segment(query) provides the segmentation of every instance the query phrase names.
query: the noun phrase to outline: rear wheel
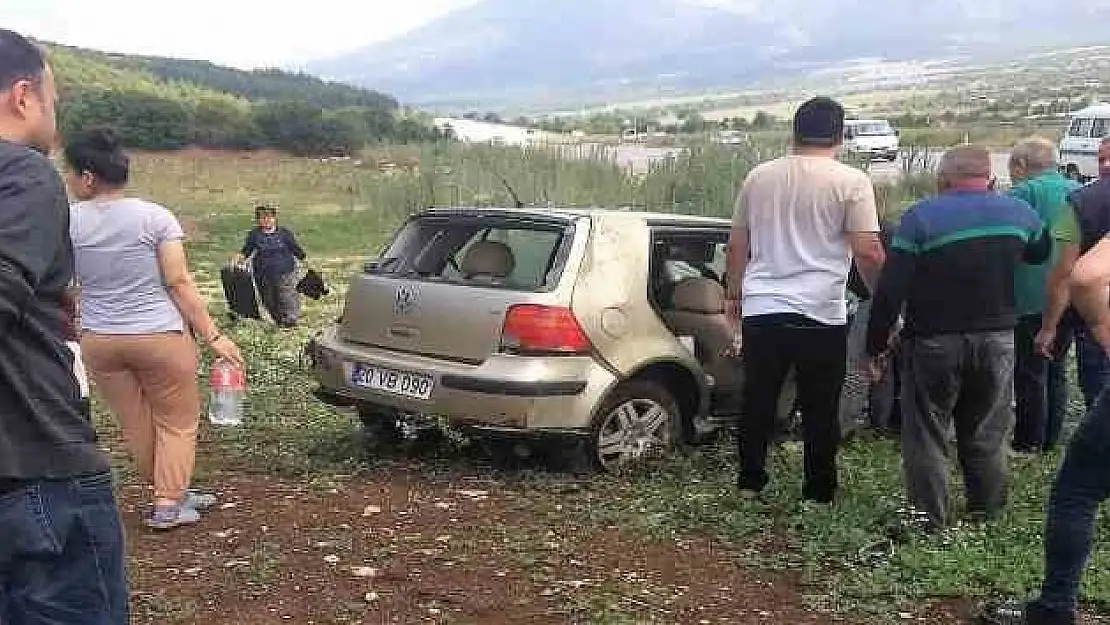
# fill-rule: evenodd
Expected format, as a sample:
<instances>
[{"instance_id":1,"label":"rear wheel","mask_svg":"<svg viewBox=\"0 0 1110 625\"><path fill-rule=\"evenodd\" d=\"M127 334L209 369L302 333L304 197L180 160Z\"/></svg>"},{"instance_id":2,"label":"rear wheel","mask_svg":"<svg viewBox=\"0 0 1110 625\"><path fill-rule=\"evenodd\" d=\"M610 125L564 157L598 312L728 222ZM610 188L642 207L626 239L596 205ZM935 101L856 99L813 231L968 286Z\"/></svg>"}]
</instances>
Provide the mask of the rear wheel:
<instances>
[{"instance_id":1,"label":"rear wheel","mask_svg":"<svg viewBox=\"0 0 1110 625\"><path fill-rule=\"evenodd\" d=\"M604 471L613 471L651 457L662 456L673 450L680 435L681 414L676 400L666 389L655 383L642 380L632 380L620 384L604 402L593 420L587 451L592 465Z\"/></svg>"}]
</instances>

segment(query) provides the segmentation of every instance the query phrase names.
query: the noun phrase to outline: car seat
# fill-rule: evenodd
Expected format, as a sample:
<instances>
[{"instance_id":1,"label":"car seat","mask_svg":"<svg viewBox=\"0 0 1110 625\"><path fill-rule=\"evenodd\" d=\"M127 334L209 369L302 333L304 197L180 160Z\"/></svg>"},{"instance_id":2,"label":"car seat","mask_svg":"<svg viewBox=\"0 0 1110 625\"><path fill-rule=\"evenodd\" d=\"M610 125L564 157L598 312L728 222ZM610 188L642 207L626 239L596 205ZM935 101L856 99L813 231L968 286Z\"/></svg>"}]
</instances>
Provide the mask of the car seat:
<instances>
[{"instance_id":1,"label":"car seat","mask_svg":"<svg viewBox=\"0 0 1110 625\"><path fill-rule=\"evenodd\" d=\"M487 282L503 281L511 275L515 268L515 260L513 252L509 246L501 242L485 240L475 243L466 252L459 269L465 279L469 280Z\"/></svg>"},{"instance_id":2,"label":"car seat","mask_svg":"<svg viewBox=\"0 0 1110 625\"><path fill-rule=\"evenodd\" d=\"M678 336L689 336L694 339L695 355L714 382L714 395L735 393L739 390L740 370L737 361L724 355L733 343L735 332L725 313L725 297L724 290L720 283L710 278L692 277L683 279L674 285L671 297L671 308L662 311L662 317L667 326Z\"/></svg>"}]
</instances>

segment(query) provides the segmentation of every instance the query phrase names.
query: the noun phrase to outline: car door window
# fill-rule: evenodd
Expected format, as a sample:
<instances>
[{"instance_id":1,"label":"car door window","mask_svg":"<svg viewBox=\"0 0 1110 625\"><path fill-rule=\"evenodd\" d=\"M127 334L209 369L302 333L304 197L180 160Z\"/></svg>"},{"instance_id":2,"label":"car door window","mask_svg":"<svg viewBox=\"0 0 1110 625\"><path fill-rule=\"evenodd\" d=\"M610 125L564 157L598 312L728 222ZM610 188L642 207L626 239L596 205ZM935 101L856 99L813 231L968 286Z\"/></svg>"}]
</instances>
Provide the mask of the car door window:
<instances>
[{"instance_id":1,"label":"car door window","mask_svg":"<svg viewBox=\"0 0 1110 625\"><path fill-rule=\"evenodd\" d=\"M726 252L728 232L668 232L657 235L654 240L655 256L650 284L652 285L652 298L661 308L666 309L671 306L670 294L676 284L684 279L707 277L721 282L727 263Z\"/></svg>"}]
</instances>

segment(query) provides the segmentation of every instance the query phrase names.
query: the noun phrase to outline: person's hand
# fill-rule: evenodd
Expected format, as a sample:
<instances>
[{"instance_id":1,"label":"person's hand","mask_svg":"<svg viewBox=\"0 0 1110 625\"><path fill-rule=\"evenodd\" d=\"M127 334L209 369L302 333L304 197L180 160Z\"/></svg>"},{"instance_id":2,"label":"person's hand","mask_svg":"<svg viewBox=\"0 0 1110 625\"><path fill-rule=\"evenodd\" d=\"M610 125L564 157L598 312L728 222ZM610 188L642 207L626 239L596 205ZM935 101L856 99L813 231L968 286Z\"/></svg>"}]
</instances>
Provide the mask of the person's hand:
<instances>
[{"instance_id":1,"label":"person's hand","mask_svg":"<svg viewBox=\"0 0 1110 625\"><path fill-rule=\"evenodd\" d=\"M1037 334L1034 340L1035 352L1047 358L1054 358L1055 345L1057 336L1056 328L1042 327Z\"/></svg>"},{"instance_id":2,"label":"person's hand","mask_svg":"<svg viewBox=\"0 0 1110 625\"><path fill-rule=\"evenodd\" d=\"M246 364L238 346L226 336L221 335L212 342L209 345L218 359L226 361L243 370Z\"/></svg>"},{"instance_id":3,"label":"person's hand","mask_svg":"<svg viewBox=\"0 0 1110 625\"><path fill-rule=\"evenodd\" d=\"M886 373L889 363L889 356L886 354L882 354L868 359L864 373L868 380L872 383L877 383L882 380Z\"/></svg>"},{"instance_id":4,"label":"person's hand","mask_svg":"<svg viewBox=\"0 0 1110 625\"><path fill-rule=\"evenodd\" d=\"M743 345L741 335L737 331L731 344L725 347L721 355L726 358L738 358L742 356L742 351Z\"/></svg>"},{"instance_id":5,"label":"person's hand","mask_svg":"<svg viewBox=\"0 0 1110 625\"><path fill-rule=\"evenodd\" d=\"M726 318L734 328L738 328L740 320L740 306L738 300L726 299L725 302L725 311Z\"/></svg>"}]
</instances>

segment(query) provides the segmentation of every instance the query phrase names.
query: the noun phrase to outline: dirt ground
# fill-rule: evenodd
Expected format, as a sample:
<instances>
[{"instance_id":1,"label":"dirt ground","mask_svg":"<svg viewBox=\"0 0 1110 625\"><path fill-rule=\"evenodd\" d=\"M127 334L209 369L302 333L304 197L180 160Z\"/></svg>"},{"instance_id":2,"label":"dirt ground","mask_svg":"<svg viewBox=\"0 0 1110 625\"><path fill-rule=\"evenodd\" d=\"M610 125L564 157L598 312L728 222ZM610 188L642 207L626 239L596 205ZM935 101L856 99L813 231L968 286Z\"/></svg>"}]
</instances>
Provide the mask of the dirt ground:
<instances>
[{"instance_id":1,"label":"dirt ground","mask_svg":"<svg viewBox=\"0 0 1110 625\"><path fill-rule=\"evenodd\" d=\"M628 535L616 527L589 530L567 523L556 501L542 509L494 481L463 476L429 478L416 470L309 483L252 475L215 475L221 503L196 526L158 535L140 525L146 493L138 486L125 487L122 497L130 544L136 623L220 623L255 624L396 623L554 624L575 623L728 623L791 624L848 622L838 616L807 611L803 605L804 588L793 577L777 574L757 575L742 567L731 553L706 540L653 541ZM920 622L957 622L948 610L909 619Z\"/></svg>"}]
</instances>

